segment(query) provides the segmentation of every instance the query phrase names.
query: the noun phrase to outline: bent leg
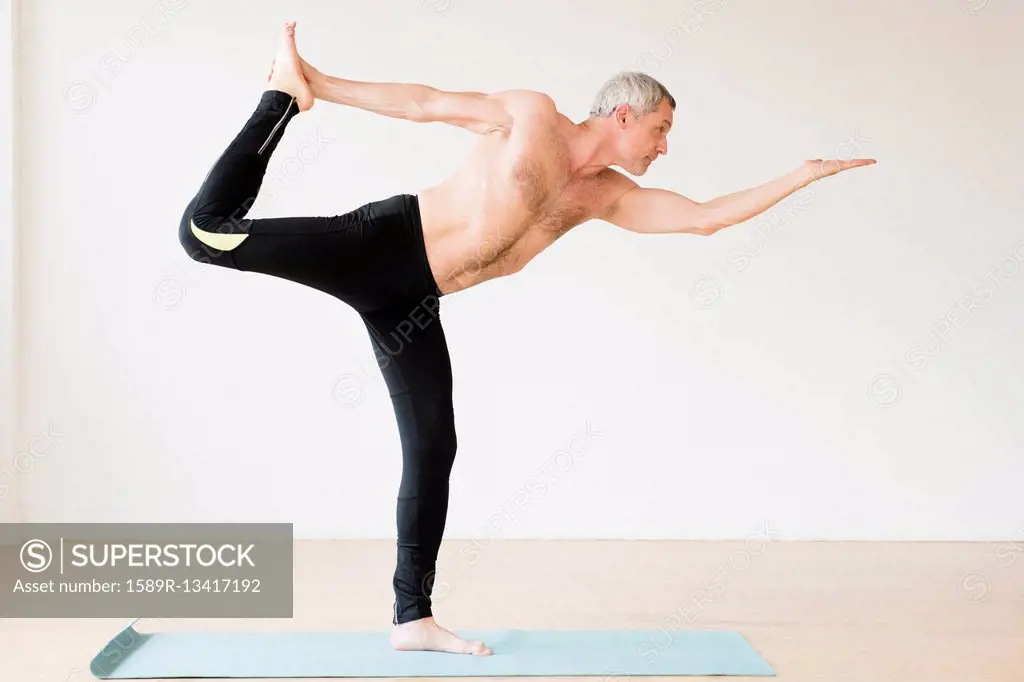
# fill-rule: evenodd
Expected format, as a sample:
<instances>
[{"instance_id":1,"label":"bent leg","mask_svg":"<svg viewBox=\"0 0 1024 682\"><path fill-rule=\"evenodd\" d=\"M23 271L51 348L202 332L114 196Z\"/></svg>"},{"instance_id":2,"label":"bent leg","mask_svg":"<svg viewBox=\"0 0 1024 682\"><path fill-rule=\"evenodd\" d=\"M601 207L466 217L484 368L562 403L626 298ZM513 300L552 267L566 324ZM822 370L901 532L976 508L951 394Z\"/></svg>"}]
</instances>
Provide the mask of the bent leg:
<instances>
[{"instance_id":1,"label":"bent leg","mask_svg":"<svg viewBox=\"0 0 1024 682\"><path fill-rule=\"evenodd\" d=\"M211 168L186 213L188 235L179 233L179 237L192 247L192 238L217 251L231 251L246 239L251 223L244 218L257 197L271 157L292 118L300 112L293 96L277 90L265 90L255 110L232 141Z\"/></svg>"},{"instance_id":2,"label":"bent leg","mask_svg":"<svg viewBox=\"0 0 1024 682\"><path fill-rule=\"evenodd\" d=\"M252 115L210 170L196 195L188 204L179 223L179 240L191 259L225 267L271 275L309 286L341 299L359 311L381 309L400 299L418 296L423 289L437 290L430 277L420 229L417 196L401 194L382 200L370 202L341 215L255 219L246 217L260 190L270 158L291 119L299 112L292 96L280 91L266 90Z\"/></svg>"}]
</instances>

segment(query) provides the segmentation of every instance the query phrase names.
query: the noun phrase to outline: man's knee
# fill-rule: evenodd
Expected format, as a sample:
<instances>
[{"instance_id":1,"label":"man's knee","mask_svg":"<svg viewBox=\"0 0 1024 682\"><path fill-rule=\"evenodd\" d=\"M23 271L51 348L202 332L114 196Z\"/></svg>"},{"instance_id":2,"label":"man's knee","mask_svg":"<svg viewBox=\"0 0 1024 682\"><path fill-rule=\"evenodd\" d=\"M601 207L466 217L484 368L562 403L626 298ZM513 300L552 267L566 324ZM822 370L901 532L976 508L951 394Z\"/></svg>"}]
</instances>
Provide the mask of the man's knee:
<instances>
[{"instance_id":1,"label":"man's knee","mask_svg":"<svg viewBox=\"0 0 1024 682\"><path fill-rule=\"evenodd\" d=\"M198 262L233 266L231 259L227 257L225 252L230 249L221 248L216 242L204 238L204 232L198 229L192 211L193 204L189 204L181 218L178 235L179 243L189 258ZM217 237L226 236L231 237L236 235L213 235Z\"/></svg>"},{"instance_id":2,"label":"man's knee","mask_svg":"<svg viewBox=\"0 0 1024 682\"><path fill-rule=\"evenodd\" d=\"M403 445L411 464L415 465L423 473L429 475L447 476L450 471L458 446L454 420L454 413L450 401L445 401L421 398L413 411L415 422L407 425L404 431Z\"/></svg>"},{"instance_id":3,"label":"man's knee","mask_svg":"<svg viewBox=\"0 0 1024 682\"><path fill-rule=\"evenodd\" d=\"M454 420L454 413L451 405L446 405L432 413L430 418L421 427L420 431L424 450L424 454L436 460L449 461L454 458L457 447L457 439Z\"/></svg>"},{"instance_id":4,"label":"man's knee","mask_svg":"<svg viewBox=\"0 0 1024 682\"><path fill-rule=\"evenodd\" d=\"M211 249L220 252L230 251L239 246L249 235L244 233L234 234L227 234L203 229L193 220L191 222L190 229L194 237L200 242Z\"/></svg>"}]
</instances>

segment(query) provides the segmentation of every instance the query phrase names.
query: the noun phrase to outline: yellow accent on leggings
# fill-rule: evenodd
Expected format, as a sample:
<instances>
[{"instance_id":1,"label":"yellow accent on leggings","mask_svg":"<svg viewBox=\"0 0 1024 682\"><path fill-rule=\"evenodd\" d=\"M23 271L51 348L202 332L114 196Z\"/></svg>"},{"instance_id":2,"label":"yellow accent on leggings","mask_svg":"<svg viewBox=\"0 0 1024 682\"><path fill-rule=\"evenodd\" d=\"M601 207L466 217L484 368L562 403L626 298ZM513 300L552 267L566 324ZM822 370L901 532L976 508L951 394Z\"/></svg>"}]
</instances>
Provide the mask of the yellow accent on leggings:
<instances>
[{"instance_id":1,"label":"yellow accent on leggings","mask_svg":"<svg viewBox=\"0 0 1024 682\"><path fill-rule=\"evenodd\" d=\"M196 238L205 244L221 251L229 251L235 248L243 242L249 235L247 234L225 234L206 231L197 227L194 222L190 220L191 229Z\"/></svg>"}]
</instances>

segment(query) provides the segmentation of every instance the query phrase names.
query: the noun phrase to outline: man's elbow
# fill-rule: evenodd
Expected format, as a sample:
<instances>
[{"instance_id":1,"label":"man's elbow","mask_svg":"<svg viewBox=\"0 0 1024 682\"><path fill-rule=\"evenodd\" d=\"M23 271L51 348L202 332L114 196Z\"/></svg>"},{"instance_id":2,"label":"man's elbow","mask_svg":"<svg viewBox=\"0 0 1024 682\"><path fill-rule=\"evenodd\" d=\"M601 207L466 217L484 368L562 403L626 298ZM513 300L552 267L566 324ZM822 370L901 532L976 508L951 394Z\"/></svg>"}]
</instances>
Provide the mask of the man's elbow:
<instances>
[{"instance_id":1,"label":"man's elbow","mask_svg":"<svg viewBox=\"0 0 1024 682\"><path fill-rule=\"evenodd\" d=\"M676 231L699 236L710 236L729 225L714 209L706 204L702 204L698 203L690 213L689 218L684 226Z\"/></svg>"},{"instance_id":2,"label":"man's elbow","mask_svg":"<svg viewBox=\"0 0 1024 682\"><path fill-rule=\"evenodd\" d=\"M410 85L411 91L403 118L412 122L425 123L439 121L443 113L442 109L444 92L428 85Z\"/></svg>"}]
</instances>

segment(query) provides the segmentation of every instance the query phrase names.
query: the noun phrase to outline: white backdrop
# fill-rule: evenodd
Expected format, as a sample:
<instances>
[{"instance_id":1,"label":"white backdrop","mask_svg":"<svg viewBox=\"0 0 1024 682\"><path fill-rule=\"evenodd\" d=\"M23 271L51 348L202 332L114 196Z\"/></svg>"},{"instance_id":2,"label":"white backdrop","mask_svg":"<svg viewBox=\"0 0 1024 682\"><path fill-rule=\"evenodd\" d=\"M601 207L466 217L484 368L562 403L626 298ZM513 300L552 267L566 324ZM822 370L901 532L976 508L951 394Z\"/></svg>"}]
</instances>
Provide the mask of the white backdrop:
<instances>
[{"instance_id":1,"label":"white backdrop","mask_svg":"<svg viewBox=\"0 0 1024 682\"><path fill-rule=\"evenodd\" d=\"M663 80L679 101L668 153L641 182L705 200L770 180L809 158L871 156L880 164L815 183L763 216L712 237L636 235L595 221L570 232L518 275L444 298L442 316L453 358L458 445L446 537L743 538L768 526L782 539L1003 539L1024 534L1021 384L1024 341L1024 235L1020 217L1023 102L1017 86L1024 7L1010 2L789 2L784 9L755 2L472 2L468 0L288 3L264 1L111 0L80 4L41 0L23 8L20 105L24 114L18 295L19 414L12 452L23 452L3 514L26 521L294 521L297 537L392 538L400 464L399 442L388 396L357 314L324 294L276 279L189 261L175 237L182 209L259 99L282 21L295 18L302 54L326 73L359 80L418 82L453 90L539 89L550 93L566 115L581 121L599 84L617 70L640 68ZM321 102L289 124L253 215L328 215L437 182L473 143L472 133L442 125L421 125Z\"/></svg>"},{"instance_id":2,"label":"white backdrop","mask_svg":"<svg viewBox=\"0 0 1024 682\"><path fill-rule=\"evenodd\" d=\"M14 122L15 104L14 78L15 70L15 4L7 0L1 0L0 5L0 81L3 85L0 95L0 188L0 523L15 521L20 518L19 498L15 462L16 394L16 329L15 288L18 275L16 270L15 217L14 161L15 151ZM27 461L18 461L24 469L28 467Z\"/></svg>"}]
</instances>

